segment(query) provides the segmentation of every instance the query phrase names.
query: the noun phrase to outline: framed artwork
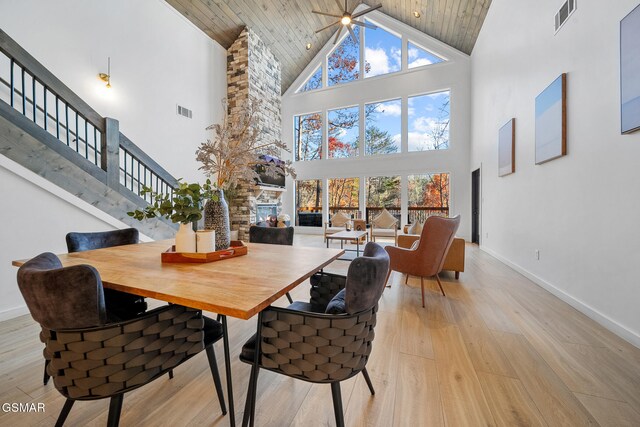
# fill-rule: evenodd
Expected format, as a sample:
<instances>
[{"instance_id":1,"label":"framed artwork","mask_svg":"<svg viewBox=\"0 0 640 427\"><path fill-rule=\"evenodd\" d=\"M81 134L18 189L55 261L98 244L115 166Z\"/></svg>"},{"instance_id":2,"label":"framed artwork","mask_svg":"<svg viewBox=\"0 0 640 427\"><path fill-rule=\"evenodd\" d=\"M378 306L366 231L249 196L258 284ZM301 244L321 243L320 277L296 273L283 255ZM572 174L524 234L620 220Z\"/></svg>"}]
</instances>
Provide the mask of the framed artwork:
<instances>
[{"instance_id":1,"label":"framed artwork","mask_svg":"<svg viewBox=\"0 0 640 427\"><path fill-rule=\"evenodd\" d=\"M633 10L620 22L620 71L621 93L621 133L626 134L640 130L640 5Z\"/></svg>"},{"instance_id":2,"label":"framed artwork","mask_svg":"<svg viewBox=\"0 0 640 427\"><path fill-rule=\"evenodd\" d=\"M515 172L515 118L513 118L500 128L498 138L498 159L499 175L500 177L508 175Z\"/></svg>"},{"instance_id":3,"label":"framed artwork","mask_svg":"<svg viewBox=\"0 0 640 427\"><path fill-rule=\"evenodd\" d=\"M566 155L566 73L563 73L542 92L536 97L535 104L535 164L541 164L557 158Z\"/></svg>"}]
</instances>

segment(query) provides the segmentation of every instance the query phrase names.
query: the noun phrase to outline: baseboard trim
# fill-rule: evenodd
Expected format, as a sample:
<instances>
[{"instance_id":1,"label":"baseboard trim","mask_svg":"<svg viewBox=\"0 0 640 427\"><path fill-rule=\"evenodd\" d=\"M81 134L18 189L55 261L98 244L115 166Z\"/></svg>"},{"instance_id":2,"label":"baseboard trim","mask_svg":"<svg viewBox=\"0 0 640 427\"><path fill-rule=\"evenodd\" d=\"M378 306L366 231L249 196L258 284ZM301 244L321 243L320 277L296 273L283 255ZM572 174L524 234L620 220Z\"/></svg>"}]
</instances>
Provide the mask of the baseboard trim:
<instances>
[{"instance_id":1,"label":"baseboard trim","mask_svg":"<svg viewBox=\"0 0 640 427\"><path fill-rule=\"evenodd\" d=\"M640 348L640 335L628 329L614 320L585 303L579 300L545 280L527 270L486 246L480 246L480 250L492 256L526 277L537 285L548 291L557 297L610 331L636 347Z\"/></svg>"},{"instance_id":2,"label":"baseboard trim","mask_svg":"<svg viewBox=\"0 0 640 427\"><path fill-rule=\"evenodd\" d=\"M10 308L0 311L0 321L3 321L12 319L29 313L28 309L25 305Z\"/></svg>"}]
</instances>

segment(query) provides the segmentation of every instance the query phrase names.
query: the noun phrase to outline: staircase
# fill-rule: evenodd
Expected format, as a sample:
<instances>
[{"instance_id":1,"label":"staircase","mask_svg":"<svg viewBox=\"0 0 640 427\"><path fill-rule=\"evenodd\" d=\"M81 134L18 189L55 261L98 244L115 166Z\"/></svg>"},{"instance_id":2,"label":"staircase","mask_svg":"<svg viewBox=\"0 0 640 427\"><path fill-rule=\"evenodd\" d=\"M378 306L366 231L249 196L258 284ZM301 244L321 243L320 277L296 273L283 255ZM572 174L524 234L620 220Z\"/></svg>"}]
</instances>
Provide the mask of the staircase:
<instances>
[{"instance_id":1,"label":"staircase","mask_svg":"<svg viewBox=\"0 0 640 427\"><path fill-rule=\"evenodd\" d=\"M126 212L143 208L149 204L149 196L141 196L142 187L147 186L158 192L171 194L177 184L177 180L119 131L118 120L102 117L4 32L0 29L0 153L10 159L113 217L140 230L144 234L155 239L169 238L175 234L176 226L169 221L163 220L139 222L128 216Z\"/></svg>"}]
</instances>

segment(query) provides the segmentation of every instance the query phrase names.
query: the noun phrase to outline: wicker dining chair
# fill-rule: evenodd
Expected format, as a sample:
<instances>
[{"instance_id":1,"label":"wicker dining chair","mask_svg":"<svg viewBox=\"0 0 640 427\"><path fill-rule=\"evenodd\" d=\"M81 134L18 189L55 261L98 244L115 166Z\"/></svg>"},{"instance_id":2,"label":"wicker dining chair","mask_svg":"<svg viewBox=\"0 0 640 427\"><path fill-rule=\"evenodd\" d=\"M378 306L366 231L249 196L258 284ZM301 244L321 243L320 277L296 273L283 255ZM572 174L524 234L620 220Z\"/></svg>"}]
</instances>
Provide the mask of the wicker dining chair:
<instances>
[{"instance_id":1,"label":"wicker dining chair","mask_svg":"<svg viewBox=\"0 0 640 427\"><path fill-rule=\"evenodd\" d=\"M258 243L282 245L293 245L294 233L294 227L271 227L251 226L249 232L249 241L252 243ZM289 302L293 304L293 299L288 291L286 295Z\"/></svg>"},{"instance_id":2,"label":"wicker dining chair","mask_svg":"<svg viewBox=\"0 0 640 427\"><path fill-rule=\"evenodd\" d=\"M312 383L331 383L336 425L344 427L340 382L362 373L372 395L376 393L365 367L371 352L379 298L382 294L389 264L388 254L377 243L369 242L364 249L364 255L353 260L349 267L347 277L319 272L311 278L310 302L295 302L287 308L269 307L259 314L257 334L244 344L240 357L241 361L252 364L252 369L242 426L254 424L258 374L261 368Z\"/></svg>"},{"instance_id":3,"label":"wicker dining chair","mask_svg":"<svg viewBox=\"0 0 640 427\"><path fill-rule=\"evenodd\" d=\"M71 253L84 251L139 243L139 233L137 229L133 228L122 229L103 232L71 232L66 235L66 241L68 252ZM147 310L147 304L143 297L122 292L110 289L103 289L106 309L108 316L111 321L123 320L134 318ZM43 384L47 385L50 377L47 368L48 361L45 360L43 376ZM170 370L170 376L173 376Z\"/></svg>"},{"instance_id":4,"label":"wicker dining chair","mask_svg":"<svg viewBox=\"0 0 640 427\"><path fill-rule=\"evenodd\" d=\"M18 271L18 285L32 316L41 326L40 340L45 344L44 357L48 361L47 370L57 390L67 399L55 425L63 425L75 401L84 400L110 399L108 426L118 426L124 394L153 381L205 349L207 354L222 413L227 414L213 344L222 337L222 329L217 327L214 320L203 317L201 311L177 305L169 305L147 312L140 316L126 321L110 322L105 306L101 279L96 269L86 264L63 268L58 258L52 253L43 253L24 264Z\"/></svg>"}]
</instances>

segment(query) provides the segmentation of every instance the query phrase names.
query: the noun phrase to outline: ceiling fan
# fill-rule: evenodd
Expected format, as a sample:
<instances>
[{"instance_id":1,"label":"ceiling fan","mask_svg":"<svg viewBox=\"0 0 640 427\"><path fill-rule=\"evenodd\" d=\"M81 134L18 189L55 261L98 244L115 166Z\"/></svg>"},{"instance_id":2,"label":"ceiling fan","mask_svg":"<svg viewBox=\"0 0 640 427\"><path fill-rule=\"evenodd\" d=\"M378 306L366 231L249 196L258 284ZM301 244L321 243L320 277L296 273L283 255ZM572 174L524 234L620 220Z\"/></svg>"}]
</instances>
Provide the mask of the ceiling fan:
<instances>
[{"instance_id":1,"label":"ceiling fan","mask_svg":"<svg viewBox=\"0 0 640 427\"><path fill-rule=\"evenodd\" d=\"M352 27L352 24L372 29L376 29L378 28L374 25L354 20L357 18L382 7L382 3L362 11L354 14L355 6L350 12L348 9L347 0L344 0L344 7L340 0L335 0L338 5L342 10L342 15L338 15L314 10L312 12L316 14L338 18L339 20L331 24L316 31L318 33L335 25L339 24L343 25L339 29L332 44L336 44L341 34L343 27L347 28L354 42L358 42Z\"/></svg>"}]
</instances>

